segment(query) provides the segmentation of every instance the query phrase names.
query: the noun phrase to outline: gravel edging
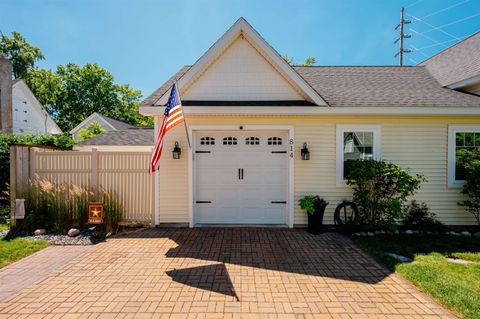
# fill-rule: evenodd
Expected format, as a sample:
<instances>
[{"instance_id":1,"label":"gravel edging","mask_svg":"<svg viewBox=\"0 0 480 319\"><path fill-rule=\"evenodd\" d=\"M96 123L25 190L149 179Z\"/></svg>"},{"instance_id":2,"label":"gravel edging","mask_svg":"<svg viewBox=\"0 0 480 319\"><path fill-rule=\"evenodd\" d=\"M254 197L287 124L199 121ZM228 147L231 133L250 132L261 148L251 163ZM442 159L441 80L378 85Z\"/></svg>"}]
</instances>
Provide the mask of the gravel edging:
<instances>
[{"instance_id":1,"label":"gravel edging","mask_svg":"<svg viewBox=\"0 0 480 319\"><path fill-rule=\"evenodd\" d=\"M36 241L41 240L46 241L52 244L60 246L75 245L79 245L83 246L96 244L105 240L105 234L91 233L93 232L87 231L81 232L78 236L72 237L67 235L55 234L48 234L35 236L24 232L12 232L8 231L0 231L0 238L6 240L10 240L16 238L22 238L28 240Z\"/></svg>"}]
</instances>

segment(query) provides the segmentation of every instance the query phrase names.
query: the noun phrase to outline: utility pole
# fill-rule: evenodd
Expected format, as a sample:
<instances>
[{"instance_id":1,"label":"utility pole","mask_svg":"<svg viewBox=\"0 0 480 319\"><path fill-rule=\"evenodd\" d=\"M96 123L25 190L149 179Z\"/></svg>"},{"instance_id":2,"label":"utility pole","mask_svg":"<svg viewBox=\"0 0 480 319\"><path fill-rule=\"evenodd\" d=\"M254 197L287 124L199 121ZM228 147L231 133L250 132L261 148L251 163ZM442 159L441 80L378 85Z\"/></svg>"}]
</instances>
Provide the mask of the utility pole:
<instances>
[{"instance_id":1,"label":"utility pole","mask_svg":"<svg viewBox=\"0 0 480 319\"><path fill-rule=\"evenodd\" d=\"M399 50L395 55L395 57L399 57L399 65L403 67L403 54L411 52L411 50L409 49L404 48L404 39L409 38L411 38L411 35L405 34L404 29L404 25L409 24L412 22L409 20L405 20L404 17L405 11L403 7L401 8L400 17L400 22L395 28L396 31L399 27L400 29L400 37L395 40L395 44L399 42L400 46Z\"/></svg>"}]
</instances>

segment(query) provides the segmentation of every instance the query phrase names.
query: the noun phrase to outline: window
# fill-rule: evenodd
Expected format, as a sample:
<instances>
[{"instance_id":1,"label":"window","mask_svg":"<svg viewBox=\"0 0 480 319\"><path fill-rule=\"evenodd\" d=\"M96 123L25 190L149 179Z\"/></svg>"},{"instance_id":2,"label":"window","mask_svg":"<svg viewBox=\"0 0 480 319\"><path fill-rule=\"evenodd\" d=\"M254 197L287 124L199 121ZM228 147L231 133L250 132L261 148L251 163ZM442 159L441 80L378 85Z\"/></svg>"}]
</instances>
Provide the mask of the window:
<instances>
[{"instance_id":1,"label":"window","mask_svg":"<svg viewBox=\"0 0 480 319\"><path fill-rule=\"evenodd\" d=\"M337 153L337 163L336 167L337 183L339 185L345 183L345 179L353 162L357 160L380 159L380 126L355 126L337 125L336 143Z\"/></svg>"},{"instance_id":2,"label":"window","mask_svg":"<svg viewBox=\"0 0 480 319\"><path fill-rule=\"evenodd\" d=\"M260 139L257 137L247 137L245 140L245 144L248 145L259 145L260 143Z\"/></svg>"},{"instance_id":3,"label":"window","mask_svg":"<svg viewBox=\"0 0 480 319\"><path fill-rule=\"evenodd\" d=\"M267 140L268 145L282 145L282 138L278 137L271 137Z\"/></svg>"},{"instance_id":4,"label":"window","mask_svg":"<svg viewBox=\"0 0 480 319\"><path fill-rule=\"evenodd\" d=\"M212 137L202 137L200 140L200 144L203 145L215 145L215 139Z\"/></svg>"},{"instance_id":5,"label":"window","mask_svg":"<svg viewBox=\"0 0 480 319\"><path fill-rule=\"evenodd\" d=\"M237 138L233 137L227 137L223 138L223 145L237 145Z\"/></svg>"},{"instance_id":6,"label":"window","mask_svg":"<svg viewBox=\"0 0 480 319\"><path fill-rule=\"evenodd\" d=\"M458 158L462 151L480 149L480 126L449 126L448 155L448 183L449 187L462 187L464 183L465 173L465 169L458 162Z\"/></svg>"}]
</instances>

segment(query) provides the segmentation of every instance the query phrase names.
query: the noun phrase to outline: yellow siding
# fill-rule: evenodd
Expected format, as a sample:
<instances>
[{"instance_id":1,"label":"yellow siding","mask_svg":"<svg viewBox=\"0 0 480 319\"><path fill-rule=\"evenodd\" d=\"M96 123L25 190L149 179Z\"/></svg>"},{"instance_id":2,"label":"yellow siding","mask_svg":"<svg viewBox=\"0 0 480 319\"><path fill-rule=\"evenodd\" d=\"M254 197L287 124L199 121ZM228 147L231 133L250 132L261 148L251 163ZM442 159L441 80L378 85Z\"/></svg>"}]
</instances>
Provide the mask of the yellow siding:
<instances>
[{"instance_id":1,"label":"yellow siding","mask_svg":"<svg viewBox=\"0 0 480 319\"><path fill-rule=\"evenodd\" d=\"M438 116L434 117L418 116L284 116L199 116L188 115L188 125L293 125L295 130L295 145L294 182L295 205L294 224L306 224L306 215L298 206L298 199L306 194L318 194L330 202L325 217L325 223L333 224L333 211L337 204L345 199L351 199L351 192L348 186L336 186L336 125L381 125L381 158L411 170L411 172L424 174L428 180L422 187L415 199L426 202L442 221L448 224L473 224L475 219L456 204L461 198L459 188L447 188L447 161L448 125L480 124L480 117ZM160 223L189 223L188 205L188 178L187 145L184 127L182 125L169 132L161 163L160 184ZM174 141L179 141L184 153L181 160L172 160L171 151ZM299 155L301 146L304 142L308 143L311 154L311 161L302 161Z\"/></svg>"}]
</instances>

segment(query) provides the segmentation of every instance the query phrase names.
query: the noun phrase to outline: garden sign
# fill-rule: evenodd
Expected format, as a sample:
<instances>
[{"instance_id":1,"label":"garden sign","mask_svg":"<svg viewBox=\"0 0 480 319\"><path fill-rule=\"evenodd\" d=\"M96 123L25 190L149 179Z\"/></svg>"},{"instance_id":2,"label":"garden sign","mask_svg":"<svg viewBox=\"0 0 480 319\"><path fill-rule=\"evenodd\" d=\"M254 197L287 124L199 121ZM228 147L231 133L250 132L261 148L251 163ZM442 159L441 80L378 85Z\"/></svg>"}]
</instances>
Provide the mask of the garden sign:
<instances>
[{"instance_id":1,"label":"garden sign","mask_svg":"<svg viewBox=\"0 0 480 319\"><path fill-rule=\"evenodd\" d=\"M97 202L90 202L88 205L88 224L102 224L103 222L103 203Z\"/></svg>"}]
</instances>

